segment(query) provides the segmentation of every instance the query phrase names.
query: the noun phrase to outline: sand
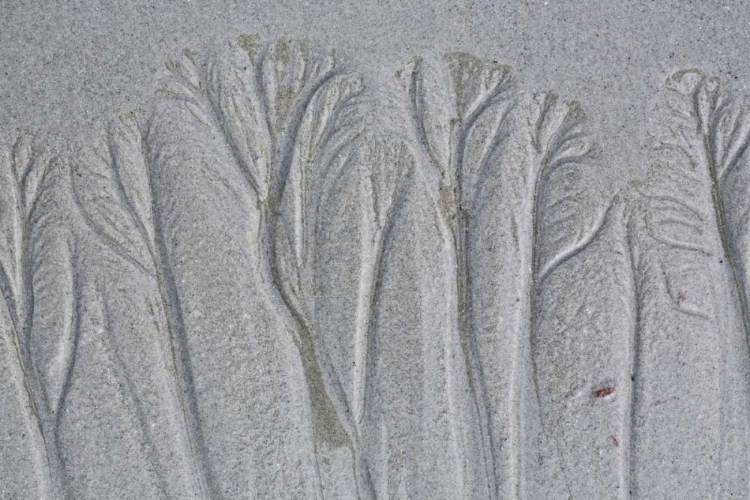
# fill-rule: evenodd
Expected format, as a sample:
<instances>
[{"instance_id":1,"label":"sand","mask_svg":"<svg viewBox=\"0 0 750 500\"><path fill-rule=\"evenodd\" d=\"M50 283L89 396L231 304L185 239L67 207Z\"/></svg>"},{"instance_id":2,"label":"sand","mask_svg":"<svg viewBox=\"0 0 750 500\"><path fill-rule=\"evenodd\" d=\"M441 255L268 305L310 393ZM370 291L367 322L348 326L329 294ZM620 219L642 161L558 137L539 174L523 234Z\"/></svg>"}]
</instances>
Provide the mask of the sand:
<instances>
[{"instance_id":1,"label":"sand","mask_svg":"<svg viewBox=\"0 0 750 500\"><path fill-rule=\"evenodd\" d=\"M750 497L750 331L748 202L750 123L747 13L741 6L711 2L526 2L515 4L484 2L217 3L192 1L178 3L6 2L0 22L0 290L0 498L87 499L117 498L162 499L717 499Z\"/></svg>"}]
</instances>

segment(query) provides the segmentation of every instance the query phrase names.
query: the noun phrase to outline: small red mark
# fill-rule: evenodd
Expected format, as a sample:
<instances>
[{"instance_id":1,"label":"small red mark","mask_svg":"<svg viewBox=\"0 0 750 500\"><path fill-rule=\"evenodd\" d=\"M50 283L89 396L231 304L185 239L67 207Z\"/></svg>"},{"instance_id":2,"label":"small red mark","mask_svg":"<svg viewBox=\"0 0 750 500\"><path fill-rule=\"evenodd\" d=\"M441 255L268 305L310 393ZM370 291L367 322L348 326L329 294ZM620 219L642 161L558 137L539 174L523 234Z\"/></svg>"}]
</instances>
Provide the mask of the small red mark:
<instances>
[{"instance_id":1,"label":"small red mark","mask_svg":"<svg viewBox=\"0 0 750 500\"><path fill-rule=\"evenodd\" d=\"M615 447L619 447L619 442L617 438L616 437L612 435L613 436L610 436L612 442Z\"/></svg>"},{"instance_id":2,"label":"small red mark","mask_svg":"<svg viewBox=\"0 0 750 500\"><path fill-rule=\"evenodd\" d=\"M606 385L592 391L592 396L595 398L602 398L610 395L615 392L615 387L612 385Z\"/></svg>"},{"instance_id":3,"label":"small red mark","mask_svg":"<svg viewBox=\"0 0 750 500\"><path fill-rule=\"evenodd\" d=\"M682 303L686 298L686 295L681 292L678 292L677 299L678 303Z\"/></svg>"}]
</instances>

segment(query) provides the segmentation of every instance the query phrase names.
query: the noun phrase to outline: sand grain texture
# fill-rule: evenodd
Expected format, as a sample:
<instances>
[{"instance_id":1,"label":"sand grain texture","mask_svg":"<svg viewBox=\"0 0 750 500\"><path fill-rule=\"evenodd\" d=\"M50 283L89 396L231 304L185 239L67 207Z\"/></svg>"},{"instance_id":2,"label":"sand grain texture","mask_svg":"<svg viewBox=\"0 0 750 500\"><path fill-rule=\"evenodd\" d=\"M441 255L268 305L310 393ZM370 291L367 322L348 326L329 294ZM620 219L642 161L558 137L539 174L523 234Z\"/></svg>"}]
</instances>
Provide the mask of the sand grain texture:
<instances>
[{"instance_id":1,"label":"sand grain texture","mask_svg":"<svg viewBox=\"0 0 750 500\"><path fill-rule=\"evenodd\" d=\"M250 29L208 36L164 55L141 97L114 111L103 105L90 125L74 119L67 134L62 123L1 123L4 138L0 167L0 455L0 498L89 499L114 498L195 499L529 500L540 499L725 499L750 497L750 303L748 297L750 95L741 80L717 73L702 54L679 68L663 61L637 90L631 78L595 91L558 67L547 81L536 77L545 55L525 61L511 44L509 54L436 43L407 56L398 50L380 59L303 36L262 36ZM539 14L522 21L532 27L548 22ZM709 19L724 15L716 5Z\"/></svg>"}]
</instances>

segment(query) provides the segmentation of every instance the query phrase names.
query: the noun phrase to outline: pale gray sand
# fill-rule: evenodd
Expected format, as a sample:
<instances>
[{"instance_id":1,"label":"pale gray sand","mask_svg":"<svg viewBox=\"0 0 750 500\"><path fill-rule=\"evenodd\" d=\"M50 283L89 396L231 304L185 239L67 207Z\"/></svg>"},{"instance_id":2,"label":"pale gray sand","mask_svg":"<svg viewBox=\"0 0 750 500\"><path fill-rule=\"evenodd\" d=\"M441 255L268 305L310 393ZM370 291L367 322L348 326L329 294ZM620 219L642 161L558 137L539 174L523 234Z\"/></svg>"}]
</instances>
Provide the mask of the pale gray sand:
<instances>
[{"instance_id":1,"label":"pale gray sand","mask_svg":"<svg viewBox=\"0 0 750 500\"><path fill-rule=\"evenodd\" d=\"M750 132L747 14L739 3L595 2L587 4L547 1L508 5L488 3L325 4L74 4L60 7L8 1L0 21L0 127L4 138L0 168L0 287L6 300L0 314L0 498L399 499L717 499L750 497L750 389L747 202Z\"/></svg>"}]
</instances>

